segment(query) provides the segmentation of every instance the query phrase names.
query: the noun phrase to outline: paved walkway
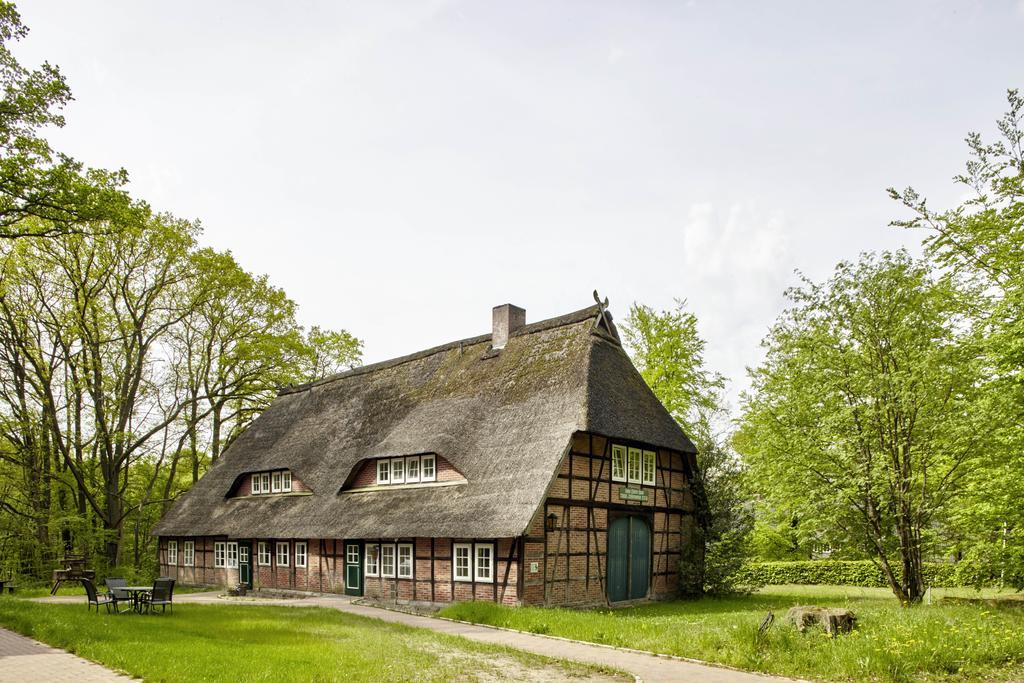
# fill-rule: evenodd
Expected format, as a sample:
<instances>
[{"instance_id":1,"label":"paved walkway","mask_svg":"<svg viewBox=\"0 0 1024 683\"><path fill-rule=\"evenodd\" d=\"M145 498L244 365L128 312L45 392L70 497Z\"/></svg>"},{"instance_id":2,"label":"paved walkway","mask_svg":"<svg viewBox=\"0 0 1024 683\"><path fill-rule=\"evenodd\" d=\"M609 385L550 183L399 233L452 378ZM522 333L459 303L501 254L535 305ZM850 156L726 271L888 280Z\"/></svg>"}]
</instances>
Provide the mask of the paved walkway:
<instances>
[{"instance_id":1,"label":"paved walkway","mask_svg":"<svg viewBox=\"0 0 1024 683\"><path fill-rule=\"evenodd\" d=\"M317 606L462 637L477 641L510 647L546 656L613 667L630 672L645 682L699 683L760 683L789 680L638 652L628 651L581 642L415 615L352 603L352 599L345 596L319 596L302 599L267 599L259 598L231 600L231 604L252 605L278 605L294 607ZM175 603L224 604L230 602L218 597L219 593L192 593L175 596ZM74 596L36 599L41 602L76 602L84 599Z\"/></svg>"},{"instance_id":2,"label":"paved walkway","mask_svg":"<svg viewBox=\"0 0 1024 683\"><path fill-rule=\"evenodd\" d=\"M131 681L132 679L115 673L98 664L93 663L62 650L56 649L4 629L0 628L0 681L15 683L103 683Z\"/></svg>"}]
</instances>

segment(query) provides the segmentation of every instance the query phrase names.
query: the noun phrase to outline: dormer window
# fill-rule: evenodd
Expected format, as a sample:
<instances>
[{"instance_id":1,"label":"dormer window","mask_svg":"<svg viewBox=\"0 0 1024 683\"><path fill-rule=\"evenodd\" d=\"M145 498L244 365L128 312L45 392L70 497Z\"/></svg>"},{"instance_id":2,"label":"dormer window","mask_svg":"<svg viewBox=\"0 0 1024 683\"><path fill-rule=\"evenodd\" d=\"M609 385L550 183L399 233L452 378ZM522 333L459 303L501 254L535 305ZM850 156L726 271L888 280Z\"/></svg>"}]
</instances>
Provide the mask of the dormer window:
<instances>
[{"instance_id":1,"label":"dormer window","mask_svg":"<svg viewBox=\"0 0 1024 683\"><path fill-rule=\"evenodd\" d=\"M277 470L269 472L256 472L251 475L251 486L250 490L252 495L256 495L289 493L293 491L292 478L290 470Z\"/></svg>"},{"instance_id":2,"label":"dormer window","mask_svg":"<svg viewBox=\"0 0 1024 683\"><path fill-rule=\"evenodd\" d=\"M436 481L436 456L432 454L390 458L383 458L376 460L376 485L394 485L428 483Z\"/></svg>"}]
</instances>

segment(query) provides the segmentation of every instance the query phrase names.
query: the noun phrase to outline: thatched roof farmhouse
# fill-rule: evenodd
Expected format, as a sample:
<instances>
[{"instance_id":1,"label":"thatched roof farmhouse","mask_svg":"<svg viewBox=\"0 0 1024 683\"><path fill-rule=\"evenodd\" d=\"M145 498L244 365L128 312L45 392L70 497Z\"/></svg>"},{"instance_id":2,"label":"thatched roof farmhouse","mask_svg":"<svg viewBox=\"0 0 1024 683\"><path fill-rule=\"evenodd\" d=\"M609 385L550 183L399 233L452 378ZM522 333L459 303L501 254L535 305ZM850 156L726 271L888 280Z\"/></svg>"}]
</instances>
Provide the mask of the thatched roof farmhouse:
<instances>
[{"instance_id":1,"label":"thatched roof farmhouse","mask_svg":"<svg viewBox=\"0 0 1024 683\"><path fill-rule=\"evenodd\" d=\"M699 587L679 584L679 561L700 567L703 551L697 529L703 497L698 489L693 445L642 380L623 349L609 312L599 305L527 325L524 310L505 304L494 309L491 334L465 339L281 391L272 405L245 430L202 479L174 505L159 525L161 571L184 582L345 592L388 599L428 601L483 599L519 604L599 603L662 597Z\"/></svg>"}]
</instances>

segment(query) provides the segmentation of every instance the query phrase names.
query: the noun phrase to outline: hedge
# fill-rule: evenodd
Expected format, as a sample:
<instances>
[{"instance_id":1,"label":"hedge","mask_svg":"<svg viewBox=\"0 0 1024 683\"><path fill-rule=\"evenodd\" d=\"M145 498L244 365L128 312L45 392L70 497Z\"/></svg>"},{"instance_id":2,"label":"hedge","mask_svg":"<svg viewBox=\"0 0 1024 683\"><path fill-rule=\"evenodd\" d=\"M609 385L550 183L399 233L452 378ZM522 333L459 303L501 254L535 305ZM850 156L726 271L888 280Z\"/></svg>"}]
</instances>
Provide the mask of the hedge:
<instances>
[{"instance_id":1,"label":"hedge","mask_svg":"<svg viewBox=\"0 0 1024 683\"><path fill-rule=\"evenodd\" d=\"M754 586L789 584L820 585L847 585L869 587L889 587L882 571L869 560L853 561L826 560L786 561L747 563L739 571L737 583ZM936 587L958 587L967 585L956 576L956 565L949 563L924 563L925 585ZM902 568L896 567L898 577Z\"/></svg>"}]
</instances>

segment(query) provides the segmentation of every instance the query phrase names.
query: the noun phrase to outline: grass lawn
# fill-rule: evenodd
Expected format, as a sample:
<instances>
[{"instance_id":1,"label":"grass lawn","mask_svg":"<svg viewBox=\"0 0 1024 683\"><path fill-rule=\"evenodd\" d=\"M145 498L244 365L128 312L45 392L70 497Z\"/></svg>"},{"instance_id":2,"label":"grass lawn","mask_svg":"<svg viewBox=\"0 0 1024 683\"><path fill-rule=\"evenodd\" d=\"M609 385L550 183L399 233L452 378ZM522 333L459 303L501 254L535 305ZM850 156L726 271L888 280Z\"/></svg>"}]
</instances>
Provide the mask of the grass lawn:
<instances>
[{"instance_id":1,"label":"grass lawn","mask_svg":"<svg viewBox=\"0 0 1024 683\"><path fill-rule=\"evenodd\" d=\"M456 619L692 658L763 672L821 680L894 681L1024 681L1024 608L953 604L901 608L889 591L831 586L779 586L766 588L754 595L651 604L626 609L585 611L550 608L508 608L486 603L461 603L443 609L439 615ZM803 635L781 622L787 608L803 604L849 608L855 612L859 624L854 634L832 638L815 629ZM775 625L763 635L756 628L769 609L777 615ZM973 595L973 591L949 591L959 595Z\"/></svg>"},{"instance_id":2,"label":"grass lawn","mask_svg":"<svg viewBox=\"0 0 1024 683\"><path fill-rule=\"evenodd\" d=\"M41 604L6 596L0 599L0 625L108 666L148 680L161 681L387 681L513 680L558 681L572 678L589 681L631 681L620 673L541 657L508 649L320 608L179 604L172 615L88 614L84 604Z\"/></svg>"}]
</instances>

